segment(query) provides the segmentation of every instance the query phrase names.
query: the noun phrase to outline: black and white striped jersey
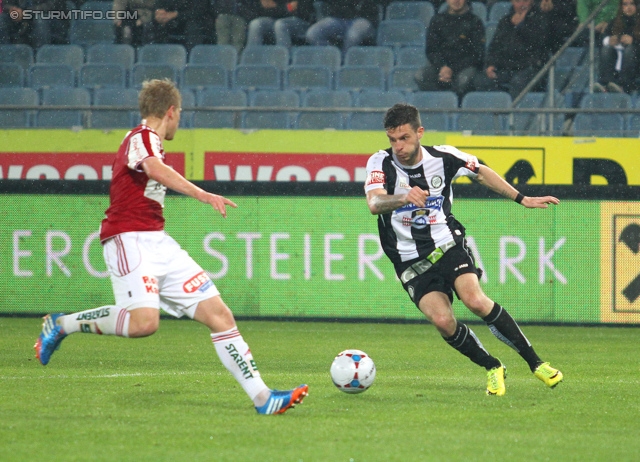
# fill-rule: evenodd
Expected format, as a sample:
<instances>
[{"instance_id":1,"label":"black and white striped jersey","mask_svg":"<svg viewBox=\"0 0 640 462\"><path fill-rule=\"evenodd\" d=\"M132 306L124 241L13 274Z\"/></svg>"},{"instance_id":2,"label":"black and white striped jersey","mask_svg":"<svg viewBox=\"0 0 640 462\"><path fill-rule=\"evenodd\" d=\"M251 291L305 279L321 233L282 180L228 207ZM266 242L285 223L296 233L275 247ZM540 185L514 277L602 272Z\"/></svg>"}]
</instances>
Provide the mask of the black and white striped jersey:
<instances>
[{"instance_id":1,"label":"black and white striped jersey","mask_svg":"<svg viewBox=\"0 0 640 462\"><path fill-rule=\"evenodd\" d=\"M448 145L422 147L423 159L416 165L409 167L402 165L393 154L391 148L379 151L370 157L367 164L367 178L365 186L365 192L384 187L389 195L406 194L416 185L429 192L426 205L423 209L410 204L389 213L378 215L378 227L382 248L399 272L409 266L404 262L412 262L419 258L425 258L438 247L452 241L460 242L464 236L464 227L455 218L451 212L453 198L452 181L461 176L476 178L479 168L479 163L476 157Z\"/></svg>"}]
</instances>

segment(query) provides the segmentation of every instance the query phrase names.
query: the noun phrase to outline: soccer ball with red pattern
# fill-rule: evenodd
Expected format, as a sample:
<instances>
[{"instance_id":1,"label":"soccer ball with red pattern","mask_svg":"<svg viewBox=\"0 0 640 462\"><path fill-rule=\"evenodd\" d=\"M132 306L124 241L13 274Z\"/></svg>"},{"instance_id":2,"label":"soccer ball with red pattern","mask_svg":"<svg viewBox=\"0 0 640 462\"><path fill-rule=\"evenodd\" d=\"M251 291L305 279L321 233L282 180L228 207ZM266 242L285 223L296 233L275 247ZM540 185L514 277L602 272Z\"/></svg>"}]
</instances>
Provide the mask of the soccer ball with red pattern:
<instances>
[{"instance_id":1,"label":"soccer ball with red pattern","mask_svg":"<svg viewBox=\"0 0 640 462\"><path fill-rule=\"evenodd\" d=\"M373 384L376 374L376 368L372 359L364 351L353 349L340 352L335 358L330 369L331 378L336 387L343 392L351 394L361 393L367 390Z\"/></svg>"}]
</instances>

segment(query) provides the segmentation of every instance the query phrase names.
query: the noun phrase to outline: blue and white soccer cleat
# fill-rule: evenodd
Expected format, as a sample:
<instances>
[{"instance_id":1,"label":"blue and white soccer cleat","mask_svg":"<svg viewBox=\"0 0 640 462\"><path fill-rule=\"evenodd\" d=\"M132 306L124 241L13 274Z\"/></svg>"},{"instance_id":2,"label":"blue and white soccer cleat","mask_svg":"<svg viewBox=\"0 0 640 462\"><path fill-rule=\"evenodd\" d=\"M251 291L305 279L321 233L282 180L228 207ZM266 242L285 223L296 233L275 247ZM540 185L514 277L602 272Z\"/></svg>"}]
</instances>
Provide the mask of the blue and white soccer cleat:
<instances>
[{"instance_id":1,"label":"blue and white soccer cleat","mask_svg":"<svg viewBox=\"0 0 640 462\"><path fill-rule=\"evenodd\" d=\"M42 365L47 365L54 351L58 349L63 339L67 336L62 327L56 322L59 317L64 316L64 313L60 313L56 314L51 314L44 317L43 325L41 333L34 346L36 353L36 358L40 361Z\"/></svg>"},{"instance_id":2,"label":"blue and white soccer cleat","mask_svg":"<svg viewBox=\"0 0 640 462\"><path fill-rule=\"evenodd\" d=\"M308 385L300 385L300 386L292 390L285 391L271 390L271 395L265 404L260 407L256 407L256 411L260 414L268 415L277 414L281 414L298 404L302 403L303 399L308 395Z\"/></svg>"}]
</instances>

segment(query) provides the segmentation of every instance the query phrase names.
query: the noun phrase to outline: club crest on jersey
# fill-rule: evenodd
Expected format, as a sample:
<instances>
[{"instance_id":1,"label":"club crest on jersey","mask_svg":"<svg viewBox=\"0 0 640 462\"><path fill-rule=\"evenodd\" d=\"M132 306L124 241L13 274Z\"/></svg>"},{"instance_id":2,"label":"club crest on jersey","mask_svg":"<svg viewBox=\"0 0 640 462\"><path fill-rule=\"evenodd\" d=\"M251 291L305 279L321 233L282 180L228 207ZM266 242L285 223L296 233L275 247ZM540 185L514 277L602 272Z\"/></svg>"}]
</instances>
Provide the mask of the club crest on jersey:
<instances>
[{"instance_id":1,"label":"club crest on jersey","mask_svg":"<svg viewBox=\"0 0 640 462\"><path fill-rule=\"evenodd\" d=\"M185 293L193 293L198 290L203 292L209 288L213 283L209 277L206 272L202 271L193 277L183 284L183 289Z\"/></svg>"},{"instance_id":2,"label":"club crest on jersey","mask_svg":"<svg viewBox=\"0 0 640 462\"><path fill-rule=\"evenodd\" d=\"M443 181L441 177L437 175L431 178L431 186L436 189L440 187L441 186Z\"/></svg>"},{"instance_id":3,"label":"club crest on jersey","mask_svg":"<svg viewBox=\"0 0 640 462\"><path fill-rule=\"evenodd\" d=\"M370 172L367 178L366 185L367 186L375 184L384 184L385 182L385 175L383 171L374 171Z\"/></svg>"}]
</instances>

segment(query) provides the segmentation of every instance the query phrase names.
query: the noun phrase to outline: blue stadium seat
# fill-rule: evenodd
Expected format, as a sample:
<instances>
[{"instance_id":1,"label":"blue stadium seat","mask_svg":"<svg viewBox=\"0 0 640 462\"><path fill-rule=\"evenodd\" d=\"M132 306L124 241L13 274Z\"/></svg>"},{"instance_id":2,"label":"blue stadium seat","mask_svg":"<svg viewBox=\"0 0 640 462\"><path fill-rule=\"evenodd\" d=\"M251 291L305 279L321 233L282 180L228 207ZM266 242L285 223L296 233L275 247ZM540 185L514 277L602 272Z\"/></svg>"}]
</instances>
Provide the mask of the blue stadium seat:
<instances>
[{"instance_id":1,"label":"blue stadium seat","mask_svg":"<svg viewBox=\"0 0 640 462\"><path fill-rule=\"evenodd\" d=\"M514 134L523 136L530 135L539 135L541 130L541 124L544 117L541 113L513 113L513 124L510 128L514 130ZM528 108L541 108L545 106L546 97L546 93L542 92L531 92L524 95L524 96L515 107L523 109Z\"/></svg>"},{"instance_id":2,"label":"blue stadium seat","mask_svg":"<svg viewBox=\"0 0 640 462\"><path fill-rule=\"evenodd\" d=\"M344 65L349 66L379 66L387 74L394 65L395 57L393 50L388 47L376 46L354 46L349 48L346 52L344 60Z\"/></svg>"},{"instance_id":3,"label":"blue stadium seat","mask_svg":"<svg viewBox=\"0 0 640 462\"><path fill-rule=\"evenodd\" d=\"M135 50L131 45L125 44L115 44L101 43L90 46L87 50L86 55L86 62L93 64L116 64L120 65L128 72L130 71L135 63Z\"/></svg>"},{"instance_id":4,"label":"blue stadium seat","mask_svg":"<svg viewBox=\"0 0 640 462\"><path fill-rule=\"evenodd\" d=\"M426 41L426 29L424 25L421 21L413 19L414 20L384 20L379 23L376 42L378 46L390 46L396 48L411 46L416 47L425 47Z\"/></svg>"},{"instance_id":5,"label":"blue stadium seat","mask_svg":"<svg viewBox=\"0 0 640 462\"><path fill-rule=\"evenodd\" d=\"M37 91L31 88L12 87L10 88L0 88L0 106L5 105L28 106L35 106L39 104ZM23 128L31 126L35 111L27 109L0 109L0 127L7 128Z\"/></svg>"},{"instance_id":6,"label":"blue stadium seat","mask_svg":"<svg viewBox=\"0 0 640 462\"><path fill-rule=\"evenodd\" d=\"M564 51L558 58L556 62L556 66L575 67L583 64L584 59L588 55L588 51L587 47L567 47Z\"/></svg>"},{"instance_id":7,"label":"blue stadium seat","mask_svg":"<svg viewBox=\"0 0 640 462\"><path fill-rule=\"evenodd\" d=\"M365 90L356 96L354 107L367 108L379 108L385 110L380 112L372 112L354 111L349 118L349 128L352 130L381 130L384 128L383 123L384 111L390 107L397 103L408 103L409 99L405 94L399 91Z\"/></svg>"},{"instance_id":8,"label":"blue stadium seat","mask_svg":"<svg viewBox=\"0 0 640 462\"><path fill-rule=\"evenodd\" d=\"M458 97L454 92L448 91L435 91L433 92L415 92L413 95L413 103L418 109L420 113L422 124L426 131L447 131L452 130L453 124L453 118L451 114L444 112L429 112L429 109L458 109Z\"/></svg>"},{"instance_id":9,"label":"blue stadium seat","mask_svg":"<svg viewBox=\"0 0 640 462\"><path fill-rule=\"evenodd\" d=\"M42 106L90 106L90 95L88 90L83 88L75 88L62 87L58 88L44 88L42 94ZM84 110L72 109L56 109L52 110L39 110L36 115L35 127L62 128L70 128L76 126L83 126L83 118Z\"/></svg>"},{"instance_id":10,"label":"blue stadium seat","mask_svg":"<svg viewBox=\"0 0 640 462\"><path fill-rule=\"evenodd\" d=\"M384 90L386 86L386 76L383 70L376 66L344 66L338 70L336 77L336 89L347 89L353 91L359 91L365 89L373 89Z\"/></svg>"},{"instance_id":11,"label":"blue stadium seat","mask_svg":"<svg viewBox=\"0 0 640 462\"><path fill-rule=\"evenodd\" d=\"M141 88L143 81L151 79L162 79L167 78L179 84L178 77L178 69L169 64L136 63L133 67L130 76L130 86L136 88Z\"/></svg>"},{"instance_id":12,"label":"blue stadium seat","mask_svg":"<svg viewBox=\"0 0 640 462\"><path fill-rule=\"evenodd\" d=\"M350 113L346 112L332 111L326 111L310 111L300 112L295 124L295 128L300 129L345 129ZM352 96L350 92L346 90L313 90L304 95L302 102L302 107L313 108L343 108L352 106Z\"/></svg>"},{"instance_id":13,"label":"blue stadium seat","mask_svg":"<svg viewBox=\"0 0 640 462\"><path fill-rule=\"evenodd\" d=\"M272 90L281 90L281 71L276 67L272 65L246 65L240 64L235 69L232 80L232 88L237 89L241 89L247 91L271 89Z\"/></svg>"},{"instance_id":14,"label":"blue stadium seat","mask_svg":"<svg viewBox=\"0 0 640 462\"><path fill-rule=\"evenodd\" d=\"M74 70L71 66L64 64L33 64L28 71L28 86L34 88L52 87L56 86L65 87L75 87L75 74Z\"/></svg>"},{"instance_id":15,"label":"blue stadium seat","mask_svg":"<svg viewBox=\"0 0 640 462\"><path fill-rule=\"evenodd\" d=\"M131 88L98 88L94 94L94 106L113 106L113 109L92 110L90 120L91 128L109 129L120 128L130 128L136 125L138 116L137 106L138 90Z\"/></svg>"},{"instance_id":16,"label":"blue stadium seat","mask_svg":"<svg viewBox=\"0 0 640 462\"><path fill-rule=\"evenodd\" d=\"M223 66L214 64L187 64L182 71L181 82L181 87L199 91L207 87L216 87L228 89L230 82L228 72Z\"/></svg>"},{"instance_id":17,"label":"blue stadium seat","mask_svg":"<svg viewBox=\"0 0 640 462\"><path fill-rule=\"evenodd\" d=\"M491 7L487 18L488 22L492 22L496 23L500 21L503 17L510 13L512 6L511 2L507 1L499 1L494 3Z\"/></svg>"},{"instance_id":18,"label":"blue stadium seat","mask_svg":"<svg viewBox=\"0 0 640 462\"><path fill-rule=\"evenodd\" d=\"M341 51L335 46L300 46L291 48L291 65L320 65L328 67L333 71L336 72L341 65L342 57Z\"/></svg>"},{"instance_id":19,"label":"blue stadium seat","mask_svg":"<svg viewBox=\"0 0 640 462\"><path fill-rule=\"evenodd\" d=\"M489 112L480 112L476 113L463 113L458 115L457 122L457 130L467 130L471 131L475 134L500 134L506 130L507 115L503 114L493 114ZM512 100L510 95L505 92L469 92L462 98L461 108L498 109L506 109L511 107Z\"/></svg>"},{"instance_id":20,"label":"blue stadium seat","mask_svg":"<svg viewBox=\"0 0 640 462\"><path fill-rule=\"evenodd\" d=\"M632 107L632 101L630 95L623 93L595 93L591 94L588 94L583 97L580 102L580 108L592 108L615 109L628 109Z\"/></svg>"},{"instance_id":21,"label":"blue stadium seat","mask_svg":"<svg viewBox=\"0 0 640 462\"><path fill-rule=\"evenodd\" d=\"M432 18L435 14L435 10L433 4L428 1L392 1L387 5L384 19L391 20L405 20L412 19L419 20L423 23L425 27L428 27Z\"/></svg>"},{"instance_id":22,"label":"blue stadium seat","mask_svg":"<svg viewBox=\"0 0 640 462\"><path fill-rule=\"evenodd\" d=\"M196 106L196 98L194 92L190 89L183 88L180 90L181 96L181 106L182 110L181 112L180 127L185 128L193 128L193 123L195 111L193 110Z\"/></svg>"},{"instance_id":23,"label":"blue stadium seat","mask_svg":"<svg viewBox=\"0 0 640 462\"><path fill-rule=\"evenodd\" d=\"M314 89L324 89L329 90L333 89L333 71L329 68L325 66L301 65L291 65L287 70L285 74L285 88L300 91L306 91Z\"/></svg>"},{"instance_id":24,"label":"blue stadium seat","mask_svg":"<svg viewBox=\"0 0 640 462\"><path fill-rule=\"evenodd\" d=\"M231 107L242 108L246 107L248 103L247 96L245 92L241 90L223 90L212 88L207 88L198 94L197 103L197 107L212 107L217 109L211 110L195 111L193 125L196 128L241 128L241 111L228 111L220 110L219 108Z\"/></svg>"},{"instance_id":25,"label":"blue stadium seat","mask_svg":"<svg viewBox=\"0 0 640 462\"><path fill-rule=\"evenodd\" d=\"M282 72L288 67L290 58L289 57L289 51L287 47L276 45L250 45L245 47L241 54L239 63L242 65L270 65L274 66Z\"/></svg>"},{"instance_id":26,"label":"blue stadium seat","mask_svg":"<svg viewBox=\"0 0 640 462\"><path fill-rule=\"evenodd\" d=\"M579 137L623 137L625 133L624 117L620 114L600 114L578 113L575 118L573 128L574 136Z\"/></svg>"},{"instance_id":27,"label":"blue stadium seat","mask_svg":"<svg viewBox=\"0 0 640 462\"><path fill-rule=\"evenodd\" d=\"M471 8L472 12L480 18L484 24L486 24L488 20L488 15L487 6L483 3L479 1L475 1L471 2Z\"/></svg>"},{"instance_id":28,"label":"blue stadium seat","mask_svg":"<svg viewBox=\"0 0 640 462\"><path fill-rule=\"evenodd\" d=\"M99 43L114 43L115 38L113 20L105 19L71 19L71 23L69 35L69 40L71 44L75 44L87 47Z\"/></svg>"},{"instance_id":29,"label":"blue stadium seat","mask_svg":"<svg viewBox=\"0 0 640 462\"><path fill-rule=\"evenodd\" d=\"M25 72L34 62L34 55L33 50L29 45L23 44L0 44L0 62L5 63L12 63L20 65Z\"/></svg>"},{"instance_id":30,"label":"blue stadium seat","mask_svg":"<svg viewBox=\"0 0 640 462\"><path fill-rule=\"evenodd\" d=\"M171 65L177 69L184 67L187 61L187 52L185 46L178 44L148 44L139 48L138 51L137 63L152 64L167 64Z\"/></svg>"},{"instance_id":31,"label":"blue stadium seat","mask_svg":"<svg viewBox=\"0 0 640 462\"><path fill-rule=\"evenodd\" d=\"M120 64L98 64L90 63L82 66L79 73L78 86L93 89L109 87L119 87L123 88L127 86L127 75L125 70Z\"/></svg>"},{"instance_id":32,"label":"blue stadium seat","mask_svg":"<svg viewBox=\"0 0 640 462\"><path fill-rule=\"evenodd\" d=\"M488 22L485 26L485 48L487 51L495 34L496 29L497 27L497 23L493 22Z\"/></svg>"},{"instance_id":33,"label":"blue stadium seat","mask_svg":"<svg viewBox=\"0 0 640 462\"><path fill-rule=\"evenodd\" d=\"M193 47L189 53L188 62L190 64L204 64L209 65L213 64L223 66L231 74L236 67L238 60L236 48L232 45L211 45L201 44Z\"/></svg>"},{"instance_id":34,"label":"blue stadium seat","mask_svg":"<svg viewBox=\"0 0 640 462\"><path fill-rule=\"evenodd\" d=\"M102 12L104 16L109 11L113 9L113 5L110 1L100 0L87 0L80 5L81 10L89 11Z\"/></svg>"},{"instance_id":35,"label":"blue stadium seat","mask_svg":"<svg viewBox=\"0 0 640 462\"><path fill-rule=\"evenodd\" d=\"M426 66L427 62L426 51L424 46L420 47L406 47L400 48L396 50L396 66L409 66L422 67Z\"/></svg>"},{"instance_id":36,"label":"blue stadium seat","mask_svg":"<svg viewBox=\"0 0 640 462\"><path fill-rule=\"evenodd\" d=\"M84 49L78 45L44 45L37 49L35 59L36 64L69 64L77 73L84 62Z\"/></svg>"},{"instance_id":37,"label":"blue stadium seat","mask_svg":"<svg viewBox=\"0 0 640 462\"><path fill-rule=\"evenodd\" d=\"M13 63L4 63L0 62L0 87L20 87L24 86L24 73L23 69L19 64Z\"/></svg>"},{"instance_id":38,"label":"blue stadium seat","mask_svg":"<svg viewBox=\"0 0 640 462\"><path fill-rule=\"evenodd\" d=\"M388 84L389 90L414 91L420 91L415 80L415 75L420 69L420 67L412 66L395 66L389 74Z\"/></svg>"},{"instance_id":39,"label":"blue stadium seat","mask_svg":"<svg viewBox=\"0 0 640 462\"><path fill-rule=\"evenodd\" d=\"M243 116L243 121L242 126L246 129L287 129L291 128L296 116L296 112L270 111L258 111L260 112L247 111ZM277 107L298 108L300 104L299 94L292 90L284 90L282 91L257 91L250 96L250 107Z\"/></svg>"}]
</instances>

